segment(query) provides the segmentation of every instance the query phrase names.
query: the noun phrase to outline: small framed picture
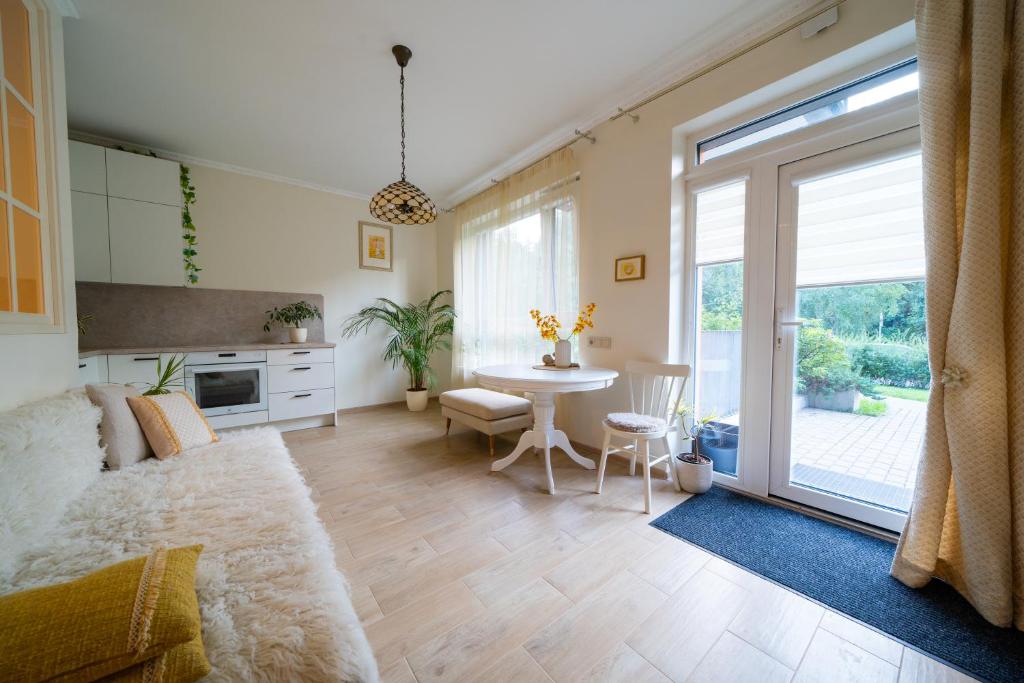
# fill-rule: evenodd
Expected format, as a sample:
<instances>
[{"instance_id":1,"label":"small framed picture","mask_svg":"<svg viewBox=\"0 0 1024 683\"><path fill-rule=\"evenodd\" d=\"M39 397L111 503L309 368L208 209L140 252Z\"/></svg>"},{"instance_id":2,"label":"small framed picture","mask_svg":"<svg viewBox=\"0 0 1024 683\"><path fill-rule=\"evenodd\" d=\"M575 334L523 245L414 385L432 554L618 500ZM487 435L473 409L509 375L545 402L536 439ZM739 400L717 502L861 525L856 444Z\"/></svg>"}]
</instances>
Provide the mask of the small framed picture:
<instances>
[{"instance_id":1,"label":"small framed picture","mask_svg":"<svg viewBox=\"0 0 1024 683\"><path fill-rule=\"evenodd\" d=\"M615 282L623 281L642 280L645 278L645 255L636 255L638 256L623 257L615 260Z\"/></svg>"},{"instance_id":2,"label":"small framed picture","mask_svg":"<svg viewBox=\"0 0 1024 683\"><path fill-rule=\"evenodd\" d=\"M391 226L377 224L359 221L359 268L383 271L393 271L393 234Z\"/></svg>"}]
</instances>

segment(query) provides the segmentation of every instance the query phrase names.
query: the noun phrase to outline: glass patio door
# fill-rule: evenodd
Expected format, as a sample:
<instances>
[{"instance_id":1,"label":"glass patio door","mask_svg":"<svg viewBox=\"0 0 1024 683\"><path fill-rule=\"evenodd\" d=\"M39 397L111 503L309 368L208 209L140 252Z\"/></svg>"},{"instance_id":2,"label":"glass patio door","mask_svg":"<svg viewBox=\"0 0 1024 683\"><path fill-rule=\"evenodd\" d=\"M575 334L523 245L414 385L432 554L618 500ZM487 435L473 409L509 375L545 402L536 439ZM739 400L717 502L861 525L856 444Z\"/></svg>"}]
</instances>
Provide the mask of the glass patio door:
<instances>
[{"instance_id":1,"label":"glass patio door","mask_svg":"<svg viewBox=\"0 0 1024 683\"><path fill-rule=\"evenodd\" d=\"M856 144L779 167L775 313L769 489L770 494L889 529L900 530L911 500L924 426L929 380L924 319L924 255L919 134L916 127Z\"/></svg>"}]
</instances>

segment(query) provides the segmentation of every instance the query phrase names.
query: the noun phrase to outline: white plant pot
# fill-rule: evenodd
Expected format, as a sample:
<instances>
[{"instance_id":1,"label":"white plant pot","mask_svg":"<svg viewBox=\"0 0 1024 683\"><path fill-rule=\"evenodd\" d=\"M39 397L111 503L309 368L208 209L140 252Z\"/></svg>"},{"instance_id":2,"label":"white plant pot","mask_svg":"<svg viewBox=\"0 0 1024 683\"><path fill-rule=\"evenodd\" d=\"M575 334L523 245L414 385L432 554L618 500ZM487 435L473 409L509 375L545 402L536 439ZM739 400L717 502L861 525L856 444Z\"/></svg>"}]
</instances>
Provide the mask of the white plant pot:
<instances>
[{"instance_id":1,"label":"white plant pot","mask_svg":"<svg viewBox=\"0 0 1024 683\"><path fill-rule=\"evenodd\" d=\"M289 330L289 338L291 343L303 343L307 341L308 329L304 327L291 327Z\"/></svg>"},{"instance_id":2,"label":"white plant pot","mask_svg":"<svg viewBox=\"0 0 1024 683\"><path fill-rule=\"evenodd\" d=\"M676 467L680 485L685 492L697 494L704 493L712 487L713 464L710 460L705 463L693 463L682 460L676 457Z\"/></svg>"},{"instance_id":3,"label":"white plant pot","mask_svg":"<svg viewBox=\"0 0 1024 683\"><path fill-rule=\"evenodd\" d=\"M567 368L571 366L572 362L572 350L571 343L567 340L558 340L555 344L555 366L561 368Z\"/></svg>"},{"instance_id":4,"label":"white plant pot","mask_svg":"<svg viewBox=\"0 0 1024 683\"><path fill-rule=\"evenodd\" d=\"M411 389L406 391L406 399L408 410L416 412L423 411L426 409L428 402L428 393L427 389L415 390Z\"/></svg>"}]
</instances>

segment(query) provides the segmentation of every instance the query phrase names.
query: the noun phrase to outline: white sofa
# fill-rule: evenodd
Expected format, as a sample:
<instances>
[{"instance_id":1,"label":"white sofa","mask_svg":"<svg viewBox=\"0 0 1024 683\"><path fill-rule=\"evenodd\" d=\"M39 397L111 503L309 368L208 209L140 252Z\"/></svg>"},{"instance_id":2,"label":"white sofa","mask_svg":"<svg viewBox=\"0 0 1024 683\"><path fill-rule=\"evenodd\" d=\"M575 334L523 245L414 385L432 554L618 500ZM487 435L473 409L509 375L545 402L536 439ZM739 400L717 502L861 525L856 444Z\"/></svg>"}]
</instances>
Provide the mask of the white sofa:
<instances>
[{"instance_id":1,"label":"white sofa","mask_svg":"<svg viewBox=\"0 0 1024 683\"><path fill-rule=\"evenodd\" d=\"M266 427L223 435L222 441L161 462L153 458L118 471L100 472L103 454L97 442L98 411L82 393L70 393L0 414L0 594L70 580L112 563L146 554L155 545L180 546L203 543L196 581L202 616L203 641L212 669L207 681L293 680L377 681L375 660L351 603L347 582L336 568L331 541L318 518L309 491L276 430Z\"/></svg>"}]
</instances>

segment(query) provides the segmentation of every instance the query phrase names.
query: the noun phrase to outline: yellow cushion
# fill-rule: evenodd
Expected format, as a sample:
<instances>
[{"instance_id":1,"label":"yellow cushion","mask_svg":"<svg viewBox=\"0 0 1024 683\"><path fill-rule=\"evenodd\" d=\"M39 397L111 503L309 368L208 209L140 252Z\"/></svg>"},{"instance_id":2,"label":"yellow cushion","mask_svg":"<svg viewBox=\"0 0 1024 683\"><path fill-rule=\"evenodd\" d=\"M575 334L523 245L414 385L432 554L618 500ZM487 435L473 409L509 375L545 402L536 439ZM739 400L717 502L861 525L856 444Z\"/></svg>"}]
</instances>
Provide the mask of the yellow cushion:
<instances>
[{"instance_id":1,"label":"yellow cushion","mask_svg":"<svg viewBox=\"0 0 1024 683\"><path fill-rule=\"evenodd\" d=\"M180 453L185 450L218 441L218 437L209 425L203 414L189 394L185 392L174 392L169 394L150 396L128 397L127 400L157 458L164 459Z\"/></svg>"},{"instance_id":2,"label":"yellow cushion","mask_svg":"<svg viewBox=\"0 0 1024 683\"><path fill-rule=\"evenodd\" d=\"M146 661L101 679L106 683L189 683L199 680L210 672L211 668L207 659L201 637L174 647L164 653Z\"/></svg>"},{"instance_id":3,"label":"yellow cushion","mask_svg":"<svg viewBox=\"0 0 1024 683\"><path fill-rule=\"evenodd\" d=\"M176 646L200 638L200 617L195 588L195 567L202 545L175 549L158 548L149 555L110 566L73 581L0 596L0 681L35 681L51 679L70 682L95 680L158 656Z\"/></svg>"}]
</instances>

